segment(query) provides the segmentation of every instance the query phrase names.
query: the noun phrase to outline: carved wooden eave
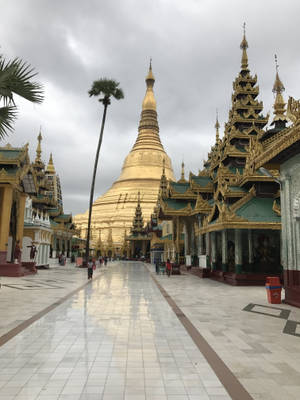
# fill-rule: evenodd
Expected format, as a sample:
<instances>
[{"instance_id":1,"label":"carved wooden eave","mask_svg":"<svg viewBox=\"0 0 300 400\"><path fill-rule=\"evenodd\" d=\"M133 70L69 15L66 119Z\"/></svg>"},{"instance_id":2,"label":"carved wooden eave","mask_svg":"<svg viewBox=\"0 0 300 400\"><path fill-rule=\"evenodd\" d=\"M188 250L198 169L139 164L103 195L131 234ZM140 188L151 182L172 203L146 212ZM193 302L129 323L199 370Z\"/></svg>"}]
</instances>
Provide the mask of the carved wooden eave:
<instances>
[{"instance_id":1,"label":"carved wooden eave","mask_svg":"<svg viewBox=\"0 0 300 400\"><path fill-rule=\"evenodd\" d=\"M257 82L257 74L256 74L253 76L249 75L251 74L249 72L248 76L243 76L240 74L236 77L233 83L233 87L234 85L238 85L240 82L244 82L253 83L253 87Z\"/></svg>"},{"instance_id":2,"label":"carved wooden eave","mask_svg":"<svg viewBox=\"0 0 300 400\"><path fill-rule=\"evenodd\" d=\"M248 220L242 221L238 221L233 220L229 221L223 222L218 222L212 225L204 225L203 223L203 227L199 230L200 234L204 234L210 232L221 231L227 229L246 229L246 230L250 229L265 230L263 229L274 230L281 230L281 223L273 222L249 222Z\"/></svg>"},{"instance_id":3,"label":"carved wooden eave","mask_svg":"<svg viewBox=\"0 0 300 400\"><path fill-rule=\"evenodd\" d=\"M259 116L253 120L253 118L249 119L248 118L244 118L237 114L238 115L234 114L231 120L231 124L240 123L244 123L248 124L254 122L257 124L264 126L268 123L268 117L259 118Z\"/></svg>"},{"instance_id":4,"label":"carved wooden eave","mask_svg":"<svg viewBox=\"0 0 300 400\"><path fill-rule=\"evenodd\" d=\"M174 188L170 188L170 197L174 199L195 199L197 198L197 194L196 194L192 191L190 187L183 193L177 192Z\"/></svg>"},{"instance_id":5,"label":"carved wooden eave","mask_svg":"<svg viewBox=\"0 0 300 400\"><path fill-rule=\"evenodd\" d=\"M205 200L203 198L200 193L199 195L198 193L197 199L194 210L193 209L190 213L190 215L203 214L209 214L212 208L212 206Z\"/></svg>"},{"instance_id":6,"label":"carved wooden eave","mask_svg":"<svg viewBox=\"0 0 300 400\"><path fill-rule=\"evenodd\" d=\"M275 200L274 199L272 210L279 216L281 216L281 208L277 201Z\"/></svg>"},{"instance_id":7,"label":"carved wooden eave","mask_svg":"<svg viewBox=\"0 0 300 400\"><path fill-rule=\"evenodd\" d=\"M213 191L213 183L211 182L208 183L207 186L202 186L194 182L191 182L191 190L194 192L201 193L212 193ZM197 198L197 194L196 193L195 198Z\"/></svg>"},{"instance_id":8,"label":"carved wooden eave","mask_svg":"<svg viewBox=\"0 0 300 400\"><path fill-rule=\"evenodd\" d=\"M187 206L177 210L173 208L169 207L168 207L167 203L163 202L161 205L161 209L164 215L167 216L189 216L193 210L190 201Z\"/></svg>"},{"instance_id":9,"label":"carved wooden eave","mask_svg":"<svg viewBox=\"0 0 300 400\"><path fill-rule=\"evenodd\" d=\"M228 144L225 149L224 153L222 157L222 161L228 157L245 158L249 155L248 154L247 151L244 152L236 148L236 146Z\"/></svg>"},{"instance_id":10,"label":"carved wooden eave","mask_svg":"<svg viewBox=\"0 0 300 400\"><path fill-rule=\"evenodd\" d=\"M271 144L260 154L254 159L254 164L255 170L262 166L269 162L282 152L300 140L300 118L298 123L296 124L287 131Z\"/></svg>"}]
</instances>

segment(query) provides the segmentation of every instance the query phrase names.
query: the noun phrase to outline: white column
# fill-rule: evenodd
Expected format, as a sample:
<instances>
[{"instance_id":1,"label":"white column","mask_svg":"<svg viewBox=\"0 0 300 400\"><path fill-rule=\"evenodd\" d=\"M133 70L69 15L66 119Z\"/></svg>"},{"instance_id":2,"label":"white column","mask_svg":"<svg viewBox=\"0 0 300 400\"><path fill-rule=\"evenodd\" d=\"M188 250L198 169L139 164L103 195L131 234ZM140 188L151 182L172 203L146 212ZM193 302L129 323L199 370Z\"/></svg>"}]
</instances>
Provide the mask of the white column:
<instances>
[{"instance_id":1,"label":"white column","mask_svg":"<svg viewBox=\"0 0 300 400\"><path fill-rule=\"evenodd\" d=\"M222 242L222 269L224 272L228 271L228 247L227 230L225 229L221 232Z\"/></svg>"},{"instance_id":2,"label":"white column","mask_svg":"<svg viewBox=\"0 0 300 400\"><path fill-rule=\"evenodd\" d=\"M235 229L235 272L237 273L241 273L242 269L242 251L241 234L241 230L239 229Z\"/></svg>"},{"instance_id":3,"label":"white column","mask_svg":"<svg viewBox=\"0 0 300 400\"><path fill-rule=\"evenodd\" d=\"M211 232L210 236L211 238L211 246L212 270L215 270L216 268L216 260L217 256L216 247L216 232Z\"/></svg>"},{"instance_id":4,"label":"white column","mask_svg":"<svg viewBox=\"0 0 300 400\"><path fill-rule=\"evenodd\" d=\"M249 263L250 265L253 264L254 260L253 251L253 240L252 231L250 228L248 231L248 249L249 259Z\"/></svg>"}]
</instances>

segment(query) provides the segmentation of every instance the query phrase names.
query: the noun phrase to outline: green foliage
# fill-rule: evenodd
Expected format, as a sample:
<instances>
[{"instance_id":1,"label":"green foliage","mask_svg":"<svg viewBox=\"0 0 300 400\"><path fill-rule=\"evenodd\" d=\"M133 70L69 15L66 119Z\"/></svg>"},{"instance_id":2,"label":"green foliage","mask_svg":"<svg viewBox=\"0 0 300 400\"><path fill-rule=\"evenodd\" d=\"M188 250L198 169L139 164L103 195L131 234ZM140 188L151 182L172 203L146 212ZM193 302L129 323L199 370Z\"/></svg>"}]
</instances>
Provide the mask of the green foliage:
<instances>
[{"instance_id":1,"label":"green foliage","mask_svg":"<svg viewBox=\"0 0 300 400\"><path fill-rule=\"evenodd\" d=\"M13 130L13 123L17 115L17 108L14 99L14 94L18 95L31 102L36 103L41 103L43 100L43 89L41 84L31 81L37 74L30 65L18 58L7 62L1 55L0 57L0 100L3 105L0 109L0 139L2 139L8 132Z\"/></svg>"},{"instance_id":2,"label":"green foliage","mask_svg":"<svg viewBox=\"0 0 300 400\"><path fill-rule=\"evenodd\" d=\"M118 87L120 83L113 80L105 78L103 78L93 82L92 88L90 89L88 93L90 97L95 96L104 96L98 100L104 104L110 104L110 98L113 97L118 100L122 99L124 98L124 94L121 88Z\"/></svg>"}]
</instances>

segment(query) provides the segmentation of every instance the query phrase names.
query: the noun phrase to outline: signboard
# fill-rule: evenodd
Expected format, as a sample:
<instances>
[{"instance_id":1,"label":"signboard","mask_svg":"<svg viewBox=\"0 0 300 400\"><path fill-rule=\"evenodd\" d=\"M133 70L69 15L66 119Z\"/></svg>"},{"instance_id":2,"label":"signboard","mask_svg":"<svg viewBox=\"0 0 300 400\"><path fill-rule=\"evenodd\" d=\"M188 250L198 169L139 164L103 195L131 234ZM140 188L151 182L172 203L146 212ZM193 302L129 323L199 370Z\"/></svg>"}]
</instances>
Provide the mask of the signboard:
<instances>
[{"instance_id":1,"label":"signboard","mask_svg":"<svg viewBox=\"0 0 300 400\"><path fill-rule=\"evenodd\" d=\"M205 255L200 255L199 258L199 267L202 268L207 268L207 256Z\"/></svg>"}]
</instances>

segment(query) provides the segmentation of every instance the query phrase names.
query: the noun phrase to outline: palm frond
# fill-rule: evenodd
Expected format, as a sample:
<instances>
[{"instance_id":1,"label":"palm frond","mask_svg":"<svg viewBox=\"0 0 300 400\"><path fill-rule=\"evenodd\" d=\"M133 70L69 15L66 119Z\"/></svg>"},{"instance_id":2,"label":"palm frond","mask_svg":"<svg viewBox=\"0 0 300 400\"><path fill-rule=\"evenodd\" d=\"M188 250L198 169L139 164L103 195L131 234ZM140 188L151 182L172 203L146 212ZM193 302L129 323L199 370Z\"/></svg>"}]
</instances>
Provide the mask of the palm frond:
<instances>
[{"instance_id":1,"label":"palm frond","mask_svg":"<svg viewBox=\"0 0 300 400\"><path fill-rule=\"evenodd\" d=\"M99 99L99 101L103 101L108 99L111 97L113 97L118 100L124 98L124 94L121 88L118 87L120 83L111 79L103 78L102 78L98 80L93 82L92 87L89 91L88 93L90 97L95 96L103 96L103 99Z\"/></svg>"},{"instance_id":2,"label":"palm frond","mask_svg":"<svg viewBox=\"0 0 300 400\"><path fill-rule=\"evenodd\" d=\"M7 136L9 132L13 130L13 124L15 120L17 115L17 111L15 106L3 106L5 107L0 107L0 140Z\"/></svg>"},{"instance_id":3,"label":"palm frond","mask_svg":"<svg viewBox=\"0 0 300 400\"><path fill-rule=\"evenodd\" d=\"M7 104L13 99L13 94L17 94L27 100L36 103L41 103L44 97L43 94L43 86L39 83L31 81L37 74L31 66L22 60L17 58L11 61L6 62L2 57L0 60L0 95L3 99L4 103Z\"/></svg>"}]
</instances>

